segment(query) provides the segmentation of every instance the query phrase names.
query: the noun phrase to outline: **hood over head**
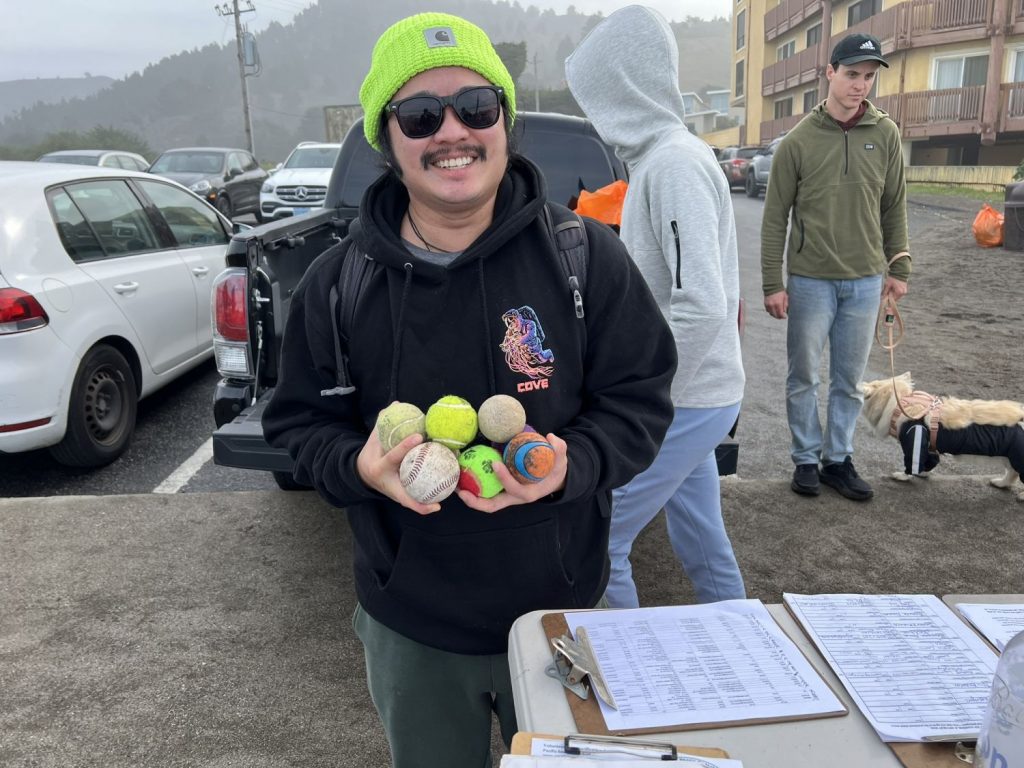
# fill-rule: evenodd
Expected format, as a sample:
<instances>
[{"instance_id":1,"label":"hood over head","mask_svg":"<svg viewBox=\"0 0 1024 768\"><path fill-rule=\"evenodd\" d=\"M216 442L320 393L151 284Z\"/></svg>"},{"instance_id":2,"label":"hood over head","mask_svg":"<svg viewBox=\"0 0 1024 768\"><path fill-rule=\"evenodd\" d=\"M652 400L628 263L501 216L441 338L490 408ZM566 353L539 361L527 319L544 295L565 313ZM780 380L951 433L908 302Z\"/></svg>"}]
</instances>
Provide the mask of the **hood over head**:
<instances>
[{"instance_id":1,"label":"hood over head","mask_svg":"<svg viewBox=\"0 0 1024 768\"><path fill-rule=\"evenodd\" d=\"M628 164L634 162L668 130L685 129L683 100L678 84L678 50L674 35L667 21L653 9L637 5L631 5L614 12L592 30L566 60L566 78L571 92L604 141L614 146L618 155Z\"/></svg>"}]
</instances>

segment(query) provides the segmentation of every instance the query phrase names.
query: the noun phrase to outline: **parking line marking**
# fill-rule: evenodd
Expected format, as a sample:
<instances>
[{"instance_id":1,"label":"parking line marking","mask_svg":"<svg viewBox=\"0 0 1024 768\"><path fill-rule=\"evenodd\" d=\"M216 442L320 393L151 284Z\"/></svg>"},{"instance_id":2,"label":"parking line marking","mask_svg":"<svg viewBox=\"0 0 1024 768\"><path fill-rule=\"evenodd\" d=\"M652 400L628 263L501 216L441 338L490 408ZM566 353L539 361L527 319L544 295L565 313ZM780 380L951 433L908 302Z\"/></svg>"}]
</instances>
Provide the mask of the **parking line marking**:
<instances>
[{"instance_id":1,"label":"parking line marking","mask_svg":"<svg viewBox=\"0 0 1024 768\"><path fill-rule=\"evenodd\" d=\"M212 436L184 462L177 468L159 485L152 492L156 494L174 494L181 490L189 481L201 469L203 465L213 457L212 442Z\"/></svg>"}]
</instances>

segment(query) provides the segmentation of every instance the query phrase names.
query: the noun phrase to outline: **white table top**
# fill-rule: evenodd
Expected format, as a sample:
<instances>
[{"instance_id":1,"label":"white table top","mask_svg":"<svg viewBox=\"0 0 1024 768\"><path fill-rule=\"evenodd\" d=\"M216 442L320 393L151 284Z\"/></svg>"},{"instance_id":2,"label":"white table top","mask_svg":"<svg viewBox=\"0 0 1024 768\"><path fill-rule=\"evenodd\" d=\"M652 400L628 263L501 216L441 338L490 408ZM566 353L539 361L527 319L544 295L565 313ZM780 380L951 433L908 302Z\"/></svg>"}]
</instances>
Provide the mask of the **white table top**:
<instances>
[{"instance_id":1,"label":"white table top","mask_svg":"<svg viewBox=\"0 0 1024 768\"><path fill-rule=\"evenodd\" d=\"M666 741L684 745L722 748L749 768L900 768L900 762L859 711L827 664L781 603L766 606L784 631L797 645L840 698L850 712L845 716L776 723L683 731L638 737ZM541 616L551 611L534 611L519 618L512 627L509 640L509 661L519 730L553 734L576 733L576 726L561 684L543 671L551 662L551 651L540 622Z\"/></svg>"}]
</instances>

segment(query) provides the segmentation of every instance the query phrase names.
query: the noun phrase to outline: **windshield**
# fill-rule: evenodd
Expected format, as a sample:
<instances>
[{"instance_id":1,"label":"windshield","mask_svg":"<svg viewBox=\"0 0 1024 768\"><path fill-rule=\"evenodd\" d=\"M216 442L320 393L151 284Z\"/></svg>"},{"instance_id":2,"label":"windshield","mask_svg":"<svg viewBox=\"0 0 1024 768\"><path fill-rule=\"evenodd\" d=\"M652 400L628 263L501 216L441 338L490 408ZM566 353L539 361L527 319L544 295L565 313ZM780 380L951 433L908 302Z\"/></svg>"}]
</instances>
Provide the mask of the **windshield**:
<instances>
[{"instance_id":1,"label":"windshield","mask_svg":"<svg viewBox=\"0 0 1024 768\"><path fill-rule=\"evenodd\" d=\"M737 158L749 159L760 153L763 150L759 147L751 147L747 148L740 148L737 153Z\"/></svg>"},{"instance_id":2,"label":"windshield","mask_svg":"<svg viewBox=\"0 0 1024 768\"><path fill-rule=\"evenodd\" d=\"M341 147L309 147L295 149L290 155L284 164L283 168L332 168Z\"/></svg>"},{"instance_id":3,"label":"windshield","mask_svg":"<svg viewBox=\"0 0 1024 768\"><path fill-rule=\"evenodd\" d=\"M39 157L39 162L90 165L94 166L98 165L99 160L99 156L75 155L52 155Z\"/></svg>"},{"instance_id":4,"label":"windshield","mask_svg":"<svg viewBox=\"0 0 1024 768\"><path fill-rule=\"evenodd\" d=\"M165 154L158 158L149 171L156 173L194 173L215 174L221 171L224 160L224 154L213 152L174 152Z\"/></svg>"}]
</instances>

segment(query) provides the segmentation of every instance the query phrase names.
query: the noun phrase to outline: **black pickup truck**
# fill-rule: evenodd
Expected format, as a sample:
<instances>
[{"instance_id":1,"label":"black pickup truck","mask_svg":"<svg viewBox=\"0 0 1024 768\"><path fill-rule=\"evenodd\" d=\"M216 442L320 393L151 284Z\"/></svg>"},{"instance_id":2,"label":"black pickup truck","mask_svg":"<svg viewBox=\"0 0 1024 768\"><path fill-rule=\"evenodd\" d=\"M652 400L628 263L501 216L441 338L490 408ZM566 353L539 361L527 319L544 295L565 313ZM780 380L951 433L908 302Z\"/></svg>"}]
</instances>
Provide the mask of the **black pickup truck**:
<instances>
[{"instance_id":1,"label":"black pickup truck","mask_svg":"<svg viewBox=\"0 0 1024 768\"><path fill-rule=\"evenodd\" d=\"M281 489L296 489L290 455L265 443L260 418L277 382L280 351L291 295L308 266L318 255L345 236L351 221L357 216L361 194L382 171L378 154L365 142L361 120L346 135L333 170L323 209L300 216L278 220L235 235L228 247L225 270L215 281L213 307L215 361L222 378L214 393L215 432L213 436L214 462L220 465L270 471ZM534 161L545 174L549 199L573 207L581 189L595 190L627 176L624 165L585 119L550 113L519 112L515 124L518 151ZM718 446L720 474L735 473L737 446L733 441Z\"/></svg>"}]
</instances>

